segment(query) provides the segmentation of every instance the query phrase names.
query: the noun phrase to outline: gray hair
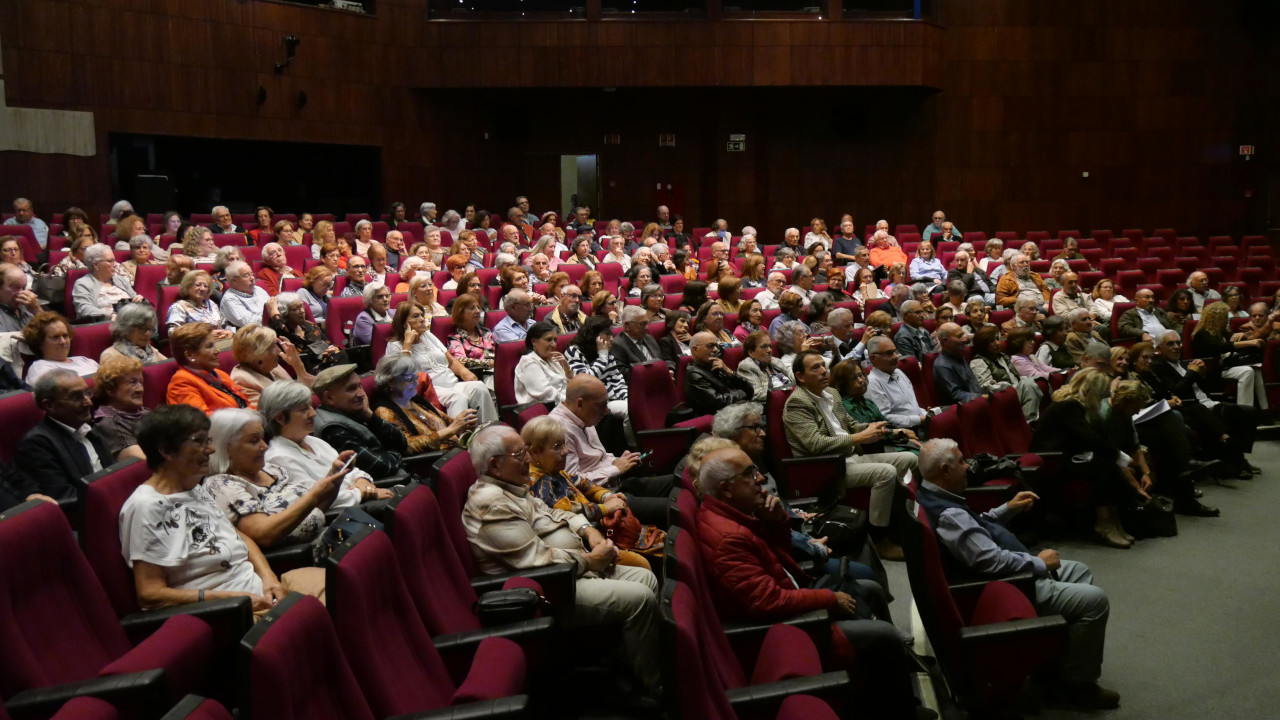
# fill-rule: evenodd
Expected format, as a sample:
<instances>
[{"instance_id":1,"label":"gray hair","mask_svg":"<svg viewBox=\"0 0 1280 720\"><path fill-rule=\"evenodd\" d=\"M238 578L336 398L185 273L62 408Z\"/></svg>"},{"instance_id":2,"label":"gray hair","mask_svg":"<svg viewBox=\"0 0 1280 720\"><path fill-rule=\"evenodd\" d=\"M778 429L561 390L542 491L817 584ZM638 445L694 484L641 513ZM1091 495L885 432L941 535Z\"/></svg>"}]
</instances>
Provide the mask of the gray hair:
<instances>
[{"instance_id":1,"label":"gray hair","mask_svg":"<svg viewBox=\"0 0 1280 720\"><path fill-rule=\"evenodd\" d=\"M510 427L503 425L496 425L485 428L473 436L468 452L474 469L478 476L486 474L490 460L506 453L505 439L511 437L520 438L520 434Z\"/></svg>"},{"instance_id":2,"label":"gray hair","mask_svg":"<svg viewBox=\"0 0 1280 720\"><path fill-rule=\"evenodd\" d=\"M233 261L226 266L224 273L228 280L238 276L243 269L250 267L245 261Z\"/></svg>"},{"instance_id":3,"label":"gray hair","mask_svg":"<svg viewBox=\"0 0 1280 720\"><path fill-rule=\"evenodd\" d=\"M284 248L279 243L275 242L270 242L262 246L262 254L265 255L268 251L273 249L279 251L283 256L284 252Z\"/></svg>"},{"instance_id":4,"label":"gray hair","mask_svg":"<svg viewBox=\"0 0 1280 720\"><path fill-rule=\"evenodd\" d=\"M976 250L972 242L962 242L957 249L965 251L970 254L976 253Z\"/></svg>"},{"instance_id":5,"label":"gray hair","mask_svg":"<svg viewBox=\"0 0 1280 720\"><path fill-rule=\"evenodd\" d=\"M792 278L793 282L806 277L812 277L813 273L806 266L801 265L793 269Z\"/></svg>"},{"instance_id":6,"label":"gray hair","mask_svg":"<svg viewBox=\"0 0 1280 720\"><path fill-rule=\"evenodd\" d=\"M922 282L916 282L911 285L910 289L913 294L928 293L929 287Z\"/></svg>"},{"instance_id":7,"label":"gray hair","mask_svg":"<svg viewBox=\"0 0 1280 720\"><path fill-rule=\"evenodd\" d=\"M211 413L209 436L214 451L208 460L212 474L227 473L230 469L229 445L235 439L252 423L262 424L262 416L257 412L244 408L223 408Z\"/></svg>"},{"instance_id":8,"label":"gray hair","mask_svg":"<svg viewBox=\"0 0 1280 720\"><path fill-rule=\"evenodd\" d=\"M697 488L704 497L718 497L717 489L720 483L730 480L737 472L732 464L726 459L722 457L713 457L709 455L702 463L697 478Z\"/></svg>"},{"instance_id":9,"label":"gray hair","mask_svg":"<svg viewBox=\"0 0 1280 720\"><path fill-rule=\"evenodd\" d=\"M1015 304L1015 312L1023 309L1027 307L1039 307L1041 303L1036 299L1024 297L1017 300Z\"/></svg>"},{"instance_id":10,"label":"gray hair","mask_svg":"<svg viewBox=\"0 0 1280 720\"><path fill-rule=\"evenodd\" d=\"M279 292L276 297L277 306L286 310L302 303L302 300L298 294L293 292Z\"/></svg>"},{"instance_id":11,"label":"gray hair","mask_svg":"<svg viewBox=\"0 0 1280 720\"><path fill-rule=\"evenodd\" d=\"M420 213L424 218L430 210L436 209L437 205L432 202L424 202L420 204Z\"/></svg>"},{"instance_id":12,"label":"gray hair","mask_svg":"<svg viewBox=\"0 0 1280 720\"><path fill-rule=\"evenodd\" d=\"M1091 315L1090 311L1083 308L1077 307L1067 313L1066 318L1067 322L1074 323L1084 317Z\"/></svg>"},{"instance_id":13,"label":"gray hair","mask_svg":"<svg viewBox=\"0 0 1280 720\"><path fill-rule=\"evenodd\" d=\"M126 200L120 200L113 204L109 214L110 219L118 221L124 215L124 211L127 207L132 212L133 208L132 204Z\"/></svg>"},{"instance_id":14,"label":"gray hair","mask_svg":"<svg viewBox=\"0 0 1280 720\"><path fill-rule=\"evenodd\" d=\"M216 205L211 210L211 214L216 215L221 211L223 211L230 214L230 210L227 206L221 205Z\"/></svg>"},{"instance_id":15,"label":"gray hair","mask_svg":"<svg viewBox=\"0 0 1280 720\"><path fill-rule=\"evenodd\" d=\"M1068 261L1064 259L1059 258L1052 261L1051 265L1051 269L1061 266L1065 269L1069 269Z\"/></svg>"},{"instance_id":16,"label":"gray hair","mask_svg":"<svg viewBox=\"0 0 1280 720\"><path fill-rule=\"evenodd\" d=\"M904 284L899 284L894 286L890 294L890 301L898 300L898 306L910 296L911 288Z\"/></svg>"},{"instance_id":17,"label":"gray hair","mask_svg":"<svg viewBox=\"0 0 1280 720\"><path fill-rule=\"evenodd\" d=\"M155 311L149 304L137 303L126 303L117 313L115 319L111 322L110 331L113 340L118 341L125 340L130 332L135 330L154 329L157 323L157 316Z\"/></svg>"},{"instance_id":18,"label":"gray hair","mask_svg":"<svg viewBox=\"0 0 1280 720\"><path fill-rule=\"evenodd\" d=\"M112 248L105 244L98 243L89 246L84 252L84 264L92 270L93 266L98 262L109 258L114 260L114 252Z\"/></svg>"},{"instance_id":19,"label":"gray hair","mask_svg":"<svg viewBox=\"0 0 1280 720\"><path fill-rule=\"evenodd\" d=\"M757 416L763 420L765 410L761 404L752 402L739 402L725 407L715 414L712 427L712 434L717 437L733 440L738 436L748 417Z\"/></svg>"},{"instance_id":20,"label":"gray hair","mask_svg":"<svg viewBox=\"0 0 1280 720\"><path fill-rule=\"evenodd\" d=\"M883 335L874 335L866 341L866 349L870 352L875 353L883 351L881 350L885 345L897 348L892 339Z\"/></svg>"},{"instance_id":21,"label":"gray hair","mask_svg":"<svg viewBox=\"0 0 1280 720\"><path fill-rule=\"evenodd\" d=\"M620 231L627 235L633 235L635 231L635 228L633 224L629 222L622 222L620 225Z\"/></svg>"},{"instance_id":22,"label":"gray hair","mask_svg":"<svg viewBox=\"0 0 1280 720\"><path fill-rule=\"evenodd\" d=\"M354 226L353 230L358 233L362 226L369 226L372 230L372 222L367 219L361 219Z\"/></svg>"},{"instance_id":23,"label":"gray hair","mask_svg":"<svg viewBox=\"0 0 1280 720\"><path fill-rule=\"evenodd\" d=\"M778 249L775 253L775 257L795 257L795 253L791 248L787 247L783 247Z\"/></svg>"},{"instance_id":24,"label":"gray hair","mask_svg":"<svg viewBox=\"0 0 1280 720\"><path fill-rule=\"evenodd\" d=\"M375 294L386 287L384 283L373 282L367 284L364 289L362 294L364 306L367 308L371 305Z\"/></svg>"},{"instance_id":25,"label":"gray hair","mask_svg":"<svg viewBox=\"0 0 1280 720\"><path fill-rule=\"evenodd\" d=\"M796 331L804 332L806 327L803 323L797 320L785 321L780 325L777 333L779 342L784 342L788 343L785 347L791 352L797 352L794 347L794 339Z\"/></svg>"},{"instance_id":26,"label":"gray hair","mask_svg":"<svg viewBox=\"0 0 1280 720\"><path fill-rule=\"evenodd\" d=\"M620 318L623 323L639 320L647 319L647 312L639 305L626 305L622 310Z\"/></svg>"},{"instance_id":27,"label":"gray hair","mask_svg":"<svg viewBox=\"0 0 1280 720\"><path fill-rule=\"evenodd\" d=\"M906 313L916 311L921 309L921 303L913 299L911 299L903 302L900 307L900 312L905 315Z\"/></svg>"},{"instance_id":28,"label":"gray hair","mask_svg":"<svg viewBox=\"0 0 1280 720\"><path fill-rule=\"evenodd\" d=\"M67 368L56 368L41 375L34 385L33 390L33 398L38 408L48 401L53 400L61 381L68 379L79 379L79 374Z\"/></svg>"},{"instance_id":29,"label":"gray hair","mask_svg":"<svg viewBox=\"0 0 1280 720\"><path fill-rule=\"evenodd\" d=\"M231 261L229 260L231 253L239 251L235 246L226 246L218 249L213 264L214 271L225 271L228 267Z\"/></svg>"},{"instance_id":30,"label":"gray hair","mask_svg":"<svg viewBox=\"0 0 1280 720\"><path fill-rule=\"evenodd\" d=\"M145 235L138 235L129 240L130 251L138 249L144 246L148 246L150 243L150 238Z\"/></svg>"},{"instance_id":31,"label":"gray hair","mask_svg":"<svg viewBox=\"0 0 1280 720\"><path fill-rule=\"evenodd\" d=\"M1111 357L1110 348L1101 342L1091 341L1084 348L1083 355L1093 360L1100 361L1109 365Z\"/></svg>"},{"instance_id":32,"label":"gray hair","mask_svg":"<svg viewBox=\"0 0 1280 720\"><path fill-rule=\"evenodd\" d=\"M276 436L279 432L282 426L275 418L280 415L311 404L312 393L310 389L295 380L277 380L264 387L258 401L258 412L262 419L266 431L269 436Z\"/></svg>"},{"instance_id":33,"label":"gray hair","mask_svg":"<svg viewBox=\"0 0 1280 720\"><path fill-rule=\"evenodd\" d=\"M651 252L657 256L666 255L670 255L670 249L665 243L656 243L650 247Z\"/></svg>"},{"instance_id":34,"label":"gray hair","mask_svg":"<svg viewBox=\"0 0 1280 720\"><path fill-rule=\"evenodd\" d=\"M442 215L442 223L449 226L454 226L461 217L457 210L449 209Z\"/></svg>"},{"instance_id":35,"label":"gray hair","mask_svg":"<svg viewBox=\"0 0 1280 720\"><path fill-rule=\"evenodd\" d=\"M954 294L962 296L966 293L966 287L962 280L953 280L947 284L947 292L950 294Z\"/></svg>"},{"instance_id":36,"label":"gray hair","mask_svg":"<svg viewBox=\"0 0 1280 720\"><path fill-rule=\"evenodd\" d=\"M403 260L400 267L401 275L407 270L419 271L426 268L427 262L426 260L416 255L411 255Z\"/></svg>"},{"instance_id":37,"label":"gray hair","mask_svg":"<svg viewBox=\"0 0 1280 720\"><path fill-rule=\"evenodd\" d=\"M779 280L785 281L786 277L784 274L778 271L773 271L768 274L767 279L769 281L775 280L775 276Z\"/></svg>"},{"instance_id":38,"label":"gray hair","mask_svg":"<svg viewBox=\"0 0 1280 720\"><path fill-rule=\"evenodd\" d=\"M834 327L843 324L846 319L851 323L853 322L853 313L847 308L836 307L828 315L827 321L829 326Z\"/></svg>"},{"instance_id":39,"label":"gray hair","mask_svg":"<svg viewBox=\"0 0 1280 720\"><path fill-rule=\"evenodd\" d=\"M416 373L416 363L411 356L401 353L387 354L378 362L374 372L375 386L381 388L388 386L394 381L404 376Z\"/></svg>"},{"instance_id":40,"label":"gray hair","mask_svg":"<svg viewBox=\"0 0 1280 720\"><path fill-rule=\"evenodd\" d=\"M641 306L649 297L656 296L661 296L665 297L665 292L660 284L652 283L651 284L644 286L641 291Z\"/></svg>"},{"instance_id":41,"label":"gray hair","mask_svg":"<svg viewBox=\"0 0 1280 720\"><path fill-rule=\"evenodd\" d=\"M752 236L758 236L757 230L752 226L747 225L743 228L741 232L741 237Z\"/></svg>"},{"instance_id":42,"label":"gray hair","mask_svg":"<svg viewBox=\"0 0 1280 720\"><path fill-rule=\"evenodd\" d=\"M999 238L992 238L987 241L987 246L993 246L1003 248L1004 244L1003 240Z\"/></svg>"},{"instance_id":43,"label":"gray hair","mask_svg":"<svg viewBox=\"0 0 1280 720\"><path fill-rule=\"evenodd\" d=\"M1182 334L1175 330L1167 330L1160 335L1158 339L1162 343L1171 335L1175 336L1175 338L1180 339Z\"/></svg>"},{"instance_id":44,"label":"gray hair","mask_svg":"<svg viewBox=\"0 0 1280 720\"><path fill-rule=\"evenodd\" d=\"M924 443L920 450L918 461L918 468L921 475L926 481L937 477L942 469L942 465L952 459L952 452L959 449L955 440L947 438L936 438Z\"/></svg>"},{"instance_id":45,"label":"gray hair","mask_svg":"<svg viewBox=\"0 0 1280 720\"><path fill-rule=\"evenodd\" d=\"M515 265L517 262L515 255L507 253L499 253L495 257L494 266L496 270L510 265Z\"/></svg>"}]
</instances>

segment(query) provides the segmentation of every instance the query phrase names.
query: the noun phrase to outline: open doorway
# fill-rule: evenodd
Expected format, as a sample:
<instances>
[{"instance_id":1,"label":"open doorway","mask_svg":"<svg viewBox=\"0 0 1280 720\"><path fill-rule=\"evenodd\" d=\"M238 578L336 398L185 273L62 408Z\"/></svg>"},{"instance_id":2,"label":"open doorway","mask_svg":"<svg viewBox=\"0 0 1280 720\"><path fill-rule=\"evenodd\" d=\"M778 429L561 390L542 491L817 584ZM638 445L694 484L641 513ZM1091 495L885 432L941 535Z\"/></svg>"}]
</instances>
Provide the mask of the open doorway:
<instances>
[{"instance_id":1,"label":"open doorway","mask_svg":"<svg viewBox=\"0 0 1280 720\"><path fill-rule=\"evenodd\" d=\"M569 218L577 205L586 205L591 208L593 215L599 216L599 176L598 155L561 155L561 206L564 211L562 217Z\"/></svg>"}]
</instances>

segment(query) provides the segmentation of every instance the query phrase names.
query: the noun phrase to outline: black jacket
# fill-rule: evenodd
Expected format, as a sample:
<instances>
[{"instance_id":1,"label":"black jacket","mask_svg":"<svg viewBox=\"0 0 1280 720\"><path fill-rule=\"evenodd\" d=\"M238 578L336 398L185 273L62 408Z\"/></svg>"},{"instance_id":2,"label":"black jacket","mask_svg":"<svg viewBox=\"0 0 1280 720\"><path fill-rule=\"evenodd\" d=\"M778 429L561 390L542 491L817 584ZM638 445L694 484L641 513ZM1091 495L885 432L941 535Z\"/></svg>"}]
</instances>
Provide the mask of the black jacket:
<instances>
[{"instance_id":1,"label":"black jacket","mask_svg":"<svg viewBox=\"0 0 1280 720\"><path fill-rule=\"evenodd\" d=\"M1171 396L1176 396L1185 404L1199 404L1195 391L1197 384L1207 395L1213 390L1207 385L1209 378L1188 370L1184 375L1180 375L1170 362L1157 356L1152 362L1150 371L1145 377L1156 399L1167 399Z\"/></svg>"},{"instance_id":2,"label":"black jacket","mask_svg":"<svg viewBox=\"0 0 1280 720\"><path fill-rule=\"evenodd\" d=\"M665 335L657 341L661 358L668 363L669 367L678 368L681 359L684 355L678 342L671 335Z\"/></svg>"},{"instance_id":3,"label":"black jacket","mask_svg":"<svg viewBox=\"0 0 1280 720\"><path fill-rule=\"evenodd\" d=\"M73 499L76 495L75 481L94 472L87 451L75 437L47 416L26 434L18 444L15 454L17 493L21 499L32 493L42 493L56 500ZM92 430L87 437L94 448L102 467L110 466L114 461L105 443Z\"/></svg>"},{"instance_id":4,"label":"black jacket","mask_svg":"<svg viewBox=\"0 0 1280 720\"><path fill-rule=\"evenodd\" d=\"M675 366L671 361L664 357L657 341L647 333L643 337L639 343L623 332L616 337L612 346L611 352L621 366L623 375L629 379L631 367L646 362L639 348L640 343L648 350L652 360L663 360L667 362L669 368L674 370Z\"/></svg>"},{"instance_id":5,"label":"black jacket","mask_svg":"<svg viewBox=\"0 0 1280 720\"><path fill-rule=\"evenodd\" d=\"M749 381L731 372L711 370L691 361L686 370L684 381L685 389L685 402L698 415L713 414L731 404L751 400L754 394L754 389Z\"/></svg>"}]
</instances>

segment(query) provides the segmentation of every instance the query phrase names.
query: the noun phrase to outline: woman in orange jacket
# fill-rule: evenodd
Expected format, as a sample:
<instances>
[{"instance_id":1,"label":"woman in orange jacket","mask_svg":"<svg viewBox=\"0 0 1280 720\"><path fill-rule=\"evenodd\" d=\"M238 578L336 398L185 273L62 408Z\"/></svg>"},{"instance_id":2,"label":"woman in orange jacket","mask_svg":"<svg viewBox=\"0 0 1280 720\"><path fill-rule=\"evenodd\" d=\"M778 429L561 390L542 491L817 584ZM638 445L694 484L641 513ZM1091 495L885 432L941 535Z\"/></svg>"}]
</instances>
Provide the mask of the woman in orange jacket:
<instances>
[{"instance_id":1,"label":"woman in orange jacket","mask_svg":"<svg viewBox=\"0 0 1280 720\"><path fill-rule=\"evenodd\" d=\"M250 404L239 387L226 372L219 369L218 353L213 333L217 328L210 323L192 322L181 326L170 333L171 350L180 367L169 382L166 399L167 404L187 404L208 414L223 408L249 408Z\"/></svg>"}]
</instances>

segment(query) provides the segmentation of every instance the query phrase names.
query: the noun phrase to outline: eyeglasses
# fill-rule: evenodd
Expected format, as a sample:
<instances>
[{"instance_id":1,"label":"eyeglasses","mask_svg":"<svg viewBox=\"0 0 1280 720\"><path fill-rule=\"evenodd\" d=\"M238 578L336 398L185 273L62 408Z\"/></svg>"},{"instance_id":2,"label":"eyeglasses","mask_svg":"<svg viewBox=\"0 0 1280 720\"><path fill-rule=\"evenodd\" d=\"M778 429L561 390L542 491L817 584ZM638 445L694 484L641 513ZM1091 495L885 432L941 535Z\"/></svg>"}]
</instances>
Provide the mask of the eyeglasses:
<instances>
[{"instance_id":1,"label":"eyeglasses","mask_svg":"<svg viewBox=\"0 0 1280 720\"><path fill-rule=\"evenodd\" d=\"M753 424L746 424L741 427L745 430L750 430L762 433L764 433L767 427L762 423L755 423Z\"/></svg>"},{"instance_id":2,"label":"eyeglasses","mask_svg":"<svg viewBox=\"0 0 1280 720\"><path fill-rule=\"evenodd\" d=\"M503 453L503 456L512 458L513 460L520 461L526 461L529 457L529 453L527 447L514 452L508 453Z\"/></svg>"},{"instance_id":3,"label":"eyeglasses","mask_svg":"<svg viewBox=\"0 0 1280 720\"><path fill-rule=\"evenodd\" d=\"M202 447L208 447L211 443L211 439L208 434L198 434L188 437L186 441L194 443Z\"/></svg>"}]
</instances>

